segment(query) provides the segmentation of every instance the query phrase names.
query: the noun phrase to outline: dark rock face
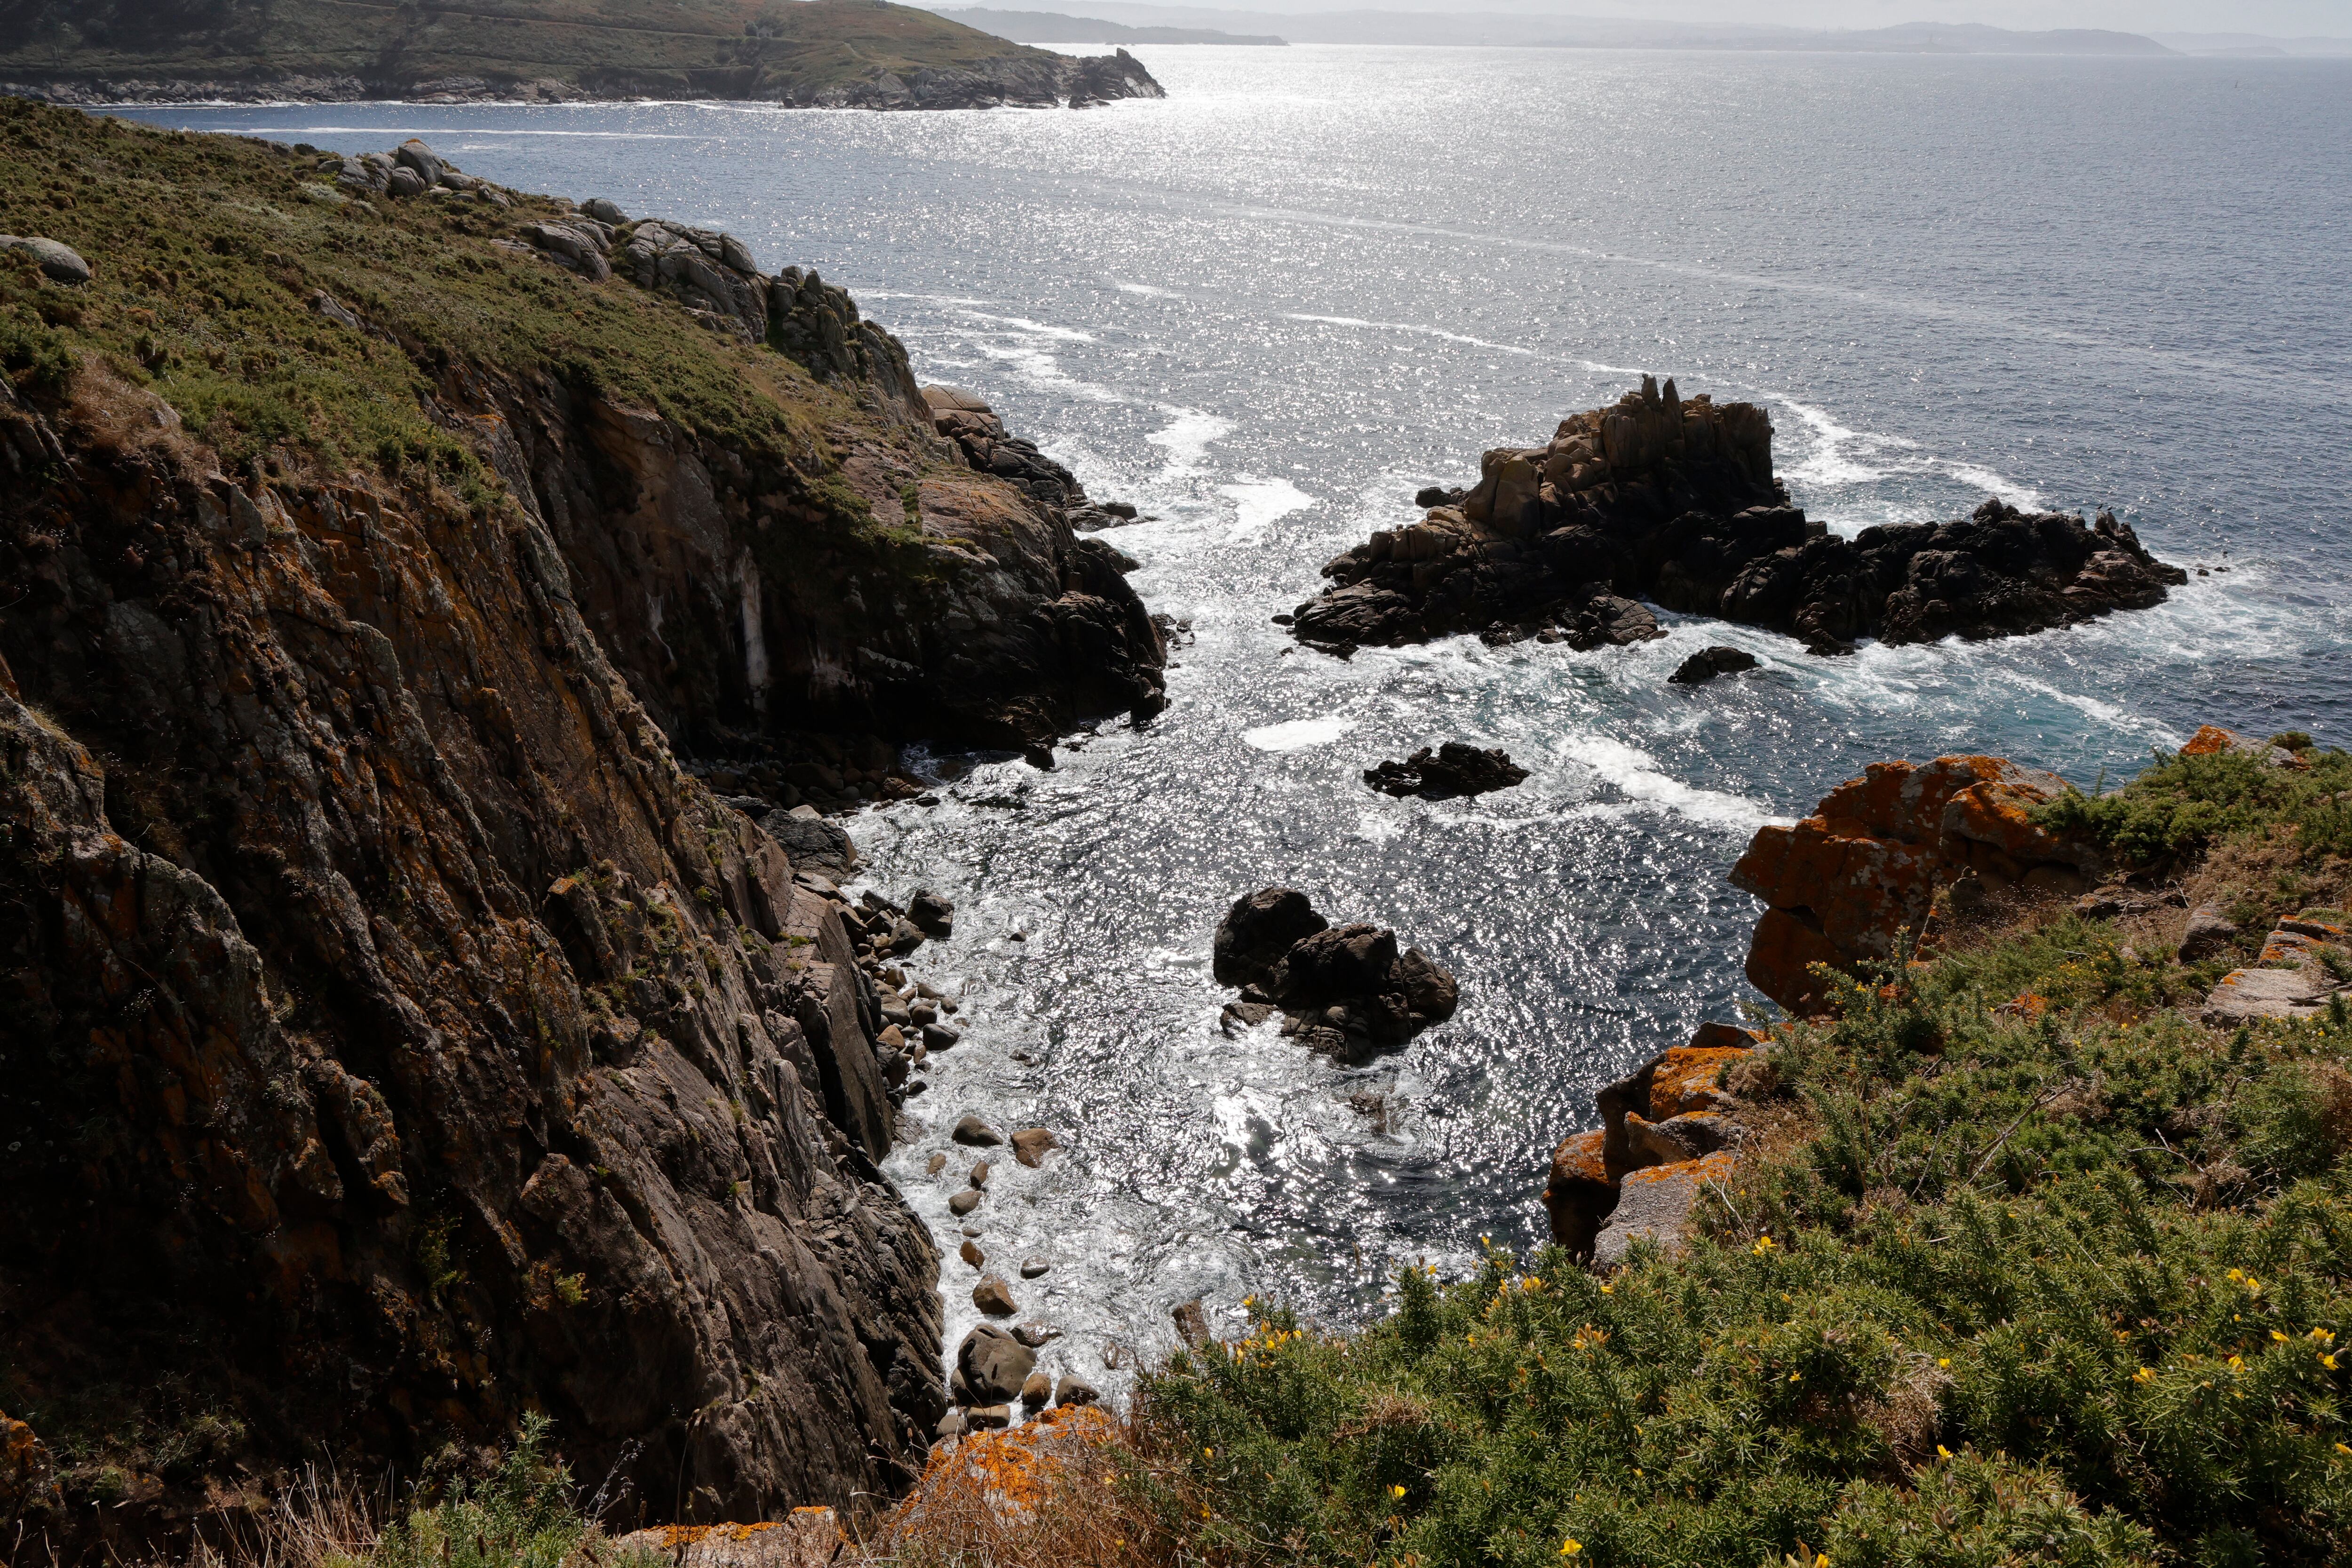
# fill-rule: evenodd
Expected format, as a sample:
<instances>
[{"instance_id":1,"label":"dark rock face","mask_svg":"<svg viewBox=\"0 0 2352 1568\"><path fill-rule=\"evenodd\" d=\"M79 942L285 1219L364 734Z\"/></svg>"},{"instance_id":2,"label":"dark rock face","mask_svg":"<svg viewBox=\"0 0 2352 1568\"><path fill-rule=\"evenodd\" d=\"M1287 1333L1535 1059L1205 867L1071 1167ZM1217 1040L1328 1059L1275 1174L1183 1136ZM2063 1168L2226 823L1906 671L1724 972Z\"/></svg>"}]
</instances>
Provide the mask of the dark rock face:
<instances>
[{"instance_id":1,"label":"dark rock face","mask_svg":"<svg viewBox=\"0 0 2352 1568\"><path fill-rule=\"evenodd\" d=\"M238 1415L264 1453L299 1442L414 1461L441 1437L494 1441L530 1400L551 1410L576 1464L638 1486L623 1512L740 1517L902 1484L938 1417L936 1258L923 1228L876 1170L892 1120L840 906L796 882L786 852L687 776L574 606L575 577L542 513L526 503L512 531L456 526L431 490L237 486L167 445L115 444L34 413L0 387L0 562L20 591L0 623L0 889L21 916L0 955L8 1005L0 1260L11 1308L9 1356L62 1397L79 1379L191 1378Z\"/></svg>"},{"instance_id":2,"label":"dark rock face","mask_svg":"<svg viewBox=\"0 0 2352 1568\"><path fill-rule=\"evenodd\" d=\"M1614 405L1568 418L1546 447L1486 452L1482 483L1457 505L1434 506L1421 522L1381 532L1324 566L1334 586L1294 613L1299 638L1338 651L1478 631L1496 642L1531 635L1588 647L1663 635L1630 598L1785 632L1822 653L1847 652L1861 637L1901 642L2025 634L2159 602L2186 574L2150 557L2128 526L2105 512L2090 526L2077 516L2024 512L1991 500L1960 521L1878 526L1845 541L1790 507L1771 469L1769 420L1753 405L1680 398L1673 383L1649 379Z\"/></svg>"},{"instance_id":3,"label":"dark rock face","mask_svg":"<svg viewBox=\"0 0 2352 1568\"><path fill-rule=\"evenodd\" d=\"M1396 795L1415 795L1433 800L1476 795L1516 786L1528 777L1528 771L1517 765L1502 749L1481 750L1461 742L1446 742L1433 751L1423 747L1403 762L1385 761L1364 772L1364 781L1377 790Z\"/></svg>"},{"instance_id":4,"label":"dark rock face","mask_svg":"<svg viewBox=\"0 0 2352 1568\"><path fill-rule=\"evenodd\" d=\"M1286 1016L1284 1034L1299 1037L1309 1047L1349 1062L1360 1062L1379 1049L1397 1046L1454 1014L1458 997L1454 978L1415 948L1399 949L1395 932L1360 922L1334 928L1295 889L1271 888L1236 900L1219 928L1213 947L1213 971L1221 983L1244 986L1244 1000L1227 1006L1228 1016L1244 1024L1257 1024L1278 1007Z\"/></svg>"},{"instance_id":5,"label":"dark rock face","mask_svg":"<svg viewBox=\"0 0 2352 1568\"><path fill-rule=\"evenodd\" d=\"M1222 985L1244 986L1264 983L1297 942L1326 929L1329 923L1315 910L1304 892L1284 888L1270 888L1237 900L1217 928L1213 943L1213 975Z\"/></svg>"},{"instance_id":6,"label":"dark rock face","mask_svg":"<svg viewBox=\"0 0 2352 1568\"><path fill-rule=\"evenodd\" d=\"M1692 655L1683 662L1668 679L1671 683L1692 685L1704 684L1724 675L1742 672L1758 668L1759 662L1752 655L1728 647L1710 646Z\"/></svg>"}]
</instances>

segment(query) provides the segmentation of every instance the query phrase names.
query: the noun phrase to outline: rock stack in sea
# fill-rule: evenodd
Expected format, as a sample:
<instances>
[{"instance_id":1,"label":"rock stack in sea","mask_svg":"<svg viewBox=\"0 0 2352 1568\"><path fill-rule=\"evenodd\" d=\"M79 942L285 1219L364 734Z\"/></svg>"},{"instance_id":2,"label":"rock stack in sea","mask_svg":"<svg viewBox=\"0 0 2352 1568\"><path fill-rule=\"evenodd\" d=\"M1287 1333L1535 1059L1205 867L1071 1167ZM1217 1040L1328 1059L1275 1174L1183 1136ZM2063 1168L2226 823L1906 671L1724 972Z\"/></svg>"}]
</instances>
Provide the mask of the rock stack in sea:
<instances>
[{"instance_id":1,"label":"rock stack in sea","mask_svg":"<svg viewBox=\"0 0 2352 1568\"><path fill-rule=\"evenodd\" d=\"M1516 764L1504 750L1475 748L1465 743L1448 741L1434 748L1422 748L1402 761L1387 760L1364 772L1364 781L1377 791L1396 795L1415 795L1433 800L1454 798L1514 787L1528 777L1528 770Z\"/></svg>"},{"instance_id":2,"label":"rock stack in sea","mask_svg":"<svg viewBox=\"0 0 2352 1568\"><path fill-rule=\"evenodd\" d=\"M1242 988L1242 997L1223 1010L1227 1031L1255 1026L1281 1012L1284 1035L1343 1062L1360 1062L1380 1049L1402 1044L1432 1025L1452 1017L1459 996L1454 977L1413 947L1399 948L1395 932L1361 922L1333 928L1297 889L1275 887L1236 900L1218 927L1213 941L1213 971L1218 983Z\"/></svg>"},{"instance_id":3,"label":"rock stack in sea","mask_svg":"<svg viewBox=\"0 0 2352 1568\"><path fill-rule=\"evenodd\" d=\"M1322 568L1334 585L1294 612L1293 632L1305 642L1344 653L1359 646L1407 644L1471 631L1500 643L1529 637L1585 647L1640 641L1664 635L1638 600L1784 632L1820 654L1849 652L1863 637L1898 643L2023 634L2160 602L2186 573L2154 560L2126 524L2102 511L2095 522L1988 501L1964 521L1875 526L1844 540L1795 509L1772 472L1770 420L1752 405L1680 397L1674 382L1649 378L1613 405L1568 417L1545 447L1486 452L1480 483L1458 502L1431 506L1421 521L1377 533Z\"/></svg>"}]
</instances>

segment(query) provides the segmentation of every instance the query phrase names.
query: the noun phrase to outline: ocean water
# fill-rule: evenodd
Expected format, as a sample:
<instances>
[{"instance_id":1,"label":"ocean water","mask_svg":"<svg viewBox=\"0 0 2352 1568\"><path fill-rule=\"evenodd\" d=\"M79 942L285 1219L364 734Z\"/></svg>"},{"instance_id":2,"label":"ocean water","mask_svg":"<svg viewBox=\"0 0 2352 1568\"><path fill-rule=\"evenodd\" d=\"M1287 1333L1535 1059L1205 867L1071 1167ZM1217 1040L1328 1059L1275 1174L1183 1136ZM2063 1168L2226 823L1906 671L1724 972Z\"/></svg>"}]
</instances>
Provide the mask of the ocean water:
<instances>
[{"instance_id":1,"label":"ocean water","mask_svg":"<svg viewBox=\"0 0 2352 1568\"><path fill-rule=\"evenodd\" d=\"M190 108L151 117L362 151L419 133L475 174L734 231L771 267L813 263L904 339L921 374L978 389L1104 498L1135 500L1153 520L1113 533L1151 606L1190 622L1158 721L1105 723L1045 773L1013 759L940 755L943 804L867 813L852 823L885 892L929 884L959 903L958 934L908 966L963 997L964 1042L938 1058L889 1170L940 1237L951 1338L977 1320L947 1202L971 1163L944 1135L959 1114L1054 1128L1068 1146L1034 1172L1002 1161L975 1225L992 1269L1045 1256L1053 1270L1014 1294L1063 1334L1046 1359L1111 1389L1172 1341L1169 1308L1201 1296L1222 1324L1252 1290L1336 1324L1363 1321L1401 1263L1464 1267L1481 1243L1535 1246L1549 1148L1594 1121L1591 1091L1643 1057L1755 1002L1738 972L1755 906L1723 878L1758 825L1794 816L1871 760L1989 750L2091 784L2213 721L2352 742L2352 62L1742 57L1554 50L1141 49L1171 97L1094 110L884 116L722 106ZM1783 638L1675 617L1664 642L1588 653L1454 641L1338 660L1297 648L1268 618L1314 592L1319 563L1375 528L1409 520L1415 487L1469 479L1483 447L1543 439L1562 415L1612 399L1646 372L1769 408L1794 499L1836 529L1964 512L1986 497L2123 515L2163 558L2209 569L2161 608L2029 639L1810 657ZM1364 1068L1339 1068L1265 1030L1225 1038L1206 958L1215 920L1234 897L1276 881L1305 888L1329 916L1390 924L1460 975L1457 1018ZM1507 748L1533 776L1505 795L1438 805L1374 795L1357 776L1371 762L1449 737ZM1747 647L1763 668L1693 691L1664 679L1702 640Z\"/></svg>"}]
</instances>

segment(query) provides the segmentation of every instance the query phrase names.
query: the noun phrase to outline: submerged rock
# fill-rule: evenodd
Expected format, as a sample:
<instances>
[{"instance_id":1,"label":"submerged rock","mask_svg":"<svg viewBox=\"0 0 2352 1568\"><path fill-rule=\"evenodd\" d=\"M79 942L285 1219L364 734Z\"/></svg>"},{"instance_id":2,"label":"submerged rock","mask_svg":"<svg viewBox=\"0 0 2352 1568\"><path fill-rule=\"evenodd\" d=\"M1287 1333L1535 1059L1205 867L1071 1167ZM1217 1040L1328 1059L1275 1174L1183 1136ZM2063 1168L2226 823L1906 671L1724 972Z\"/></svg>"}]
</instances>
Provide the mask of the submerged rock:
<instances>
[{"instance_id":1,"label":"submerged rock","mask_svg":"<svg viewBox=\"0 0 2352 1568\"><path fill-rule=\"evenodd\" d=\"M1415 795L1433 800L1468 796L1516 786L1528 776L1528 770L1515 764L1505 750L1484 750L1449 740L1435 749L1421 748L1402 762L1384 761L1363 773L1364 781L1377 790L1396 795Z\"/></svg>"},{"instance_id":2,"label":"submerged rock","mask_svg":"<svg viewBox=\"0 0 2352 1568\"><path fill-rule=\"evenodd\" d=\"M1742 650L1722 646L1709 646L1690 656L1667 678L1671 683L1692 685L1704 684L1722 675L1738 673L1757 668L1759 661L1753 656Z\"/></svg>"},{"instance_id":3,"label":"submerged rock","mask_svg":"<svg viewBox=\"0 0 2352 1568\"><path fill-rule=\"evenodd\" d=\"M1990 500L1965 520L1878 526L1844 540L1792 507L1772 471L1770 420L1755 405L1680 398L1674 383L1649 378L1612 406L1571 416L1545 447L1487 451L1479 485L1457 503L1431 503L1422 521L1379 532L1323 567L1333 586L1295 611L1294 635L1334 651L1476 632L1497 643L1532 635L1589 647L1663 635L1633 598L1789 634L1821 654L1848 651L1864 636L1896 643L2024 634L2160 602L2187 574L2151 557L2128 526L2105 511L2088 525L2078 516L2027 511Z\"/></svg>"}]
</instances>

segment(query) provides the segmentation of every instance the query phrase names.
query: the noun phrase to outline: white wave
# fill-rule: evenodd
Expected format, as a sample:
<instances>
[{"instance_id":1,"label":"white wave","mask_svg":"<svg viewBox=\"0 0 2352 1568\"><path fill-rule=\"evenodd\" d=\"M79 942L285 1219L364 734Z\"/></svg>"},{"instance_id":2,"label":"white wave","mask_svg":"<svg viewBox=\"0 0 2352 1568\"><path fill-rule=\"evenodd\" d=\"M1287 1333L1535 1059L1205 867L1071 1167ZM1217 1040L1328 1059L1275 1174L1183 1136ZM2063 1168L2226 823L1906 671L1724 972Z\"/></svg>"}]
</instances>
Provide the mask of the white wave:
<instances>
[{"instance_id":1,"label":"white wave","mask_svg":"<svg viewBox=\"0 0 2352 1568\"><path fill-rule=\"evenodd\" d=\"M1024 332L1055 341L1085 343L1092 343L1099 341L1095 335L1082 331L1039 322L1021 317L994 315L972 310L965 310L961 313L971 319L1013 328Z\"/></svg>"},{"instance_id":2,"label":"white wave","mask_svg":"<svg viewBox=\"0 0 2352 1568\"><path fill-rule=\"evenodd\" d=\"M1944 460L1937 465L1951 477L2011 505L2026 510L2040 510L2046 505L2040 491L1978 465Z\"/></svg>"},{"instance_id":3,"label":"white wave","mask_svg":"<svg viewBox=\"0 0 2352 1568\"><path fill-rule=\"evenodd\" d=\"M1664 809L1696 821L1751 831L1774 818L1761 803L1744 796L1695 786L1664 773L1649 753L1628 742L1607 736L1591 734L1568 737L1557 750L1563 756L1590 769L1628 799L1622 802L1573 807L1568 816L1619 816L1628 807Z\"/></svg>"},{"instance_id":4,"label":"white wave","mask_svg":"<svg viewBox=\"0 0 2352 1568\"><path fill-rule=\"evenodd\" d=\"M1121 281L1115 283L1115 288L1121 292L1147 298L1164 299L1182 299L1182 295L1174 290L1139 283Z\"/></svg>"},{"instance_id":5,"label":"white wave","mask_svg":"<svg viewBox=\"0 0 2352 1568\"><path fill-rule=\"evenodd\" d=\"M1142 437L1147 444L1160 447L1169 454L1160 477L1164 480L1198 473L1206 463L1208 445L1233 432L1234 426L1229 420L1201 411L1164 405L1160 411L1172 416L1171 425Z\"/></svg>"},{"instance_id":6,"label":"white wave","mask_svg":"<svg viewBox=\"0 0 2352 1568\"><path fill-rule=\"evenodd\" d=\"M1340 738L1355 727L1353 721L1336 717L1291 721L1256 727L1244 731L1242 739L1254 749L1272 752L1285 752L1328 743Z\"/></svg>"},{"instance_id":7,"label":"white wave","mask_svg":"<svg viewBox=\"0 0 2352 1568\"><path fill-rule=\"evenodd\" d=\"M1774 399L1798 416L1811 437L1811 445L1802 460L1788 471L1786 478L1801 483L1829 487L1869 482L1885 477L1889 470L1864 461L1864 456L1876 456L1882 448L1908 449L1916 445L1899 437L1858 432L1843 426L1824 410L1781 395Z\"/></svg>"},{"instance_id":8,"label":"white wave","mask_svg":"<svg viewBox=\"0 0 2352 1568\"><path fill-rule=\"evenodd\" d=\"M1286 312L1286 319L1301 321L1370 330L1396 331L1426 336L1527 357L1538 357L1537 351L1519 345L1502 343L1454 332L1433 326L1411 323L1388 322L1345 317Z\"/></svg>"},{"instance_id":9,"label":"white wave","mask_svg":"<svg viewBox=\"0 0 2352 1568\"><path fill-rule=\"evenodd\" d=\"M1318 500L1286 479L1254 480L1244 474L1234 482L1218 487L1218 492L1234 501L1237 521L1225 537L1229 543L1253 537L1275 521L1315 505Z\"/></svg>"}]
</instances>

